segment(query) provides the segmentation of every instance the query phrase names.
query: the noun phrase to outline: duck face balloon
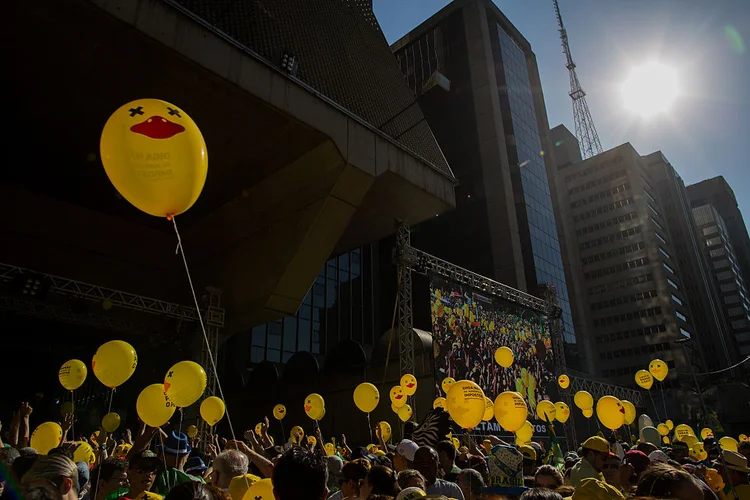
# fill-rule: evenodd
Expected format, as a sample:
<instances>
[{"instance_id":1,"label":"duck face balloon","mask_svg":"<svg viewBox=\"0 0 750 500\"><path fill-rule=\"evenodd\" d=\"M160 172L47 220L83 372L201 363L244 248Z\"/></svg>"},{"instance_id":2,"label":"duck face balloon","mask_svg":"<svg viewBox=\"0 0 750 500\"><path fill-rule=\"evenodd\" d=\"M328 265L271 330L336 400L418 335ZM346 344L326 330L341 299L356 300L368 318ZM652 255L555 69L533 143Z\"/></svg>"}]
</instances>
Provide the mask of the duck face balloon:
<instances>
[{"instance_id":1,"label":"duck face balloon","mask_svg":"<svg viewBox=\"0 0 750 500\"><path fill-rule=\"evenodd\" d=\"M401 386L404 392L408 397L414 395L417 389L417 381L415 376L411 374L405 374L400 381Z\"/></svg>"},{"instance_id":2,"label":"duck face balloon","mask_svg":"<svg viewBox=\"0 0 750 500\"><path fill-rule=\"evenodd\" d=\"M400 408L404 406L407 402L407 397L403 390L402 386L395 386L391 388L389 395L392 405L396 408Z\"/></svg>"},{"instance_id":3,"label":"duck face balloon","mask_svg":"<svg viewBox=\"0 0 750 500\"><path fill-rule=\"evenodd\" d=\"M649 367L649 371L653 376L657 380L661 382L667 377L668 373L668 368L667 364L663 361L659 359L655 359L650 362Z\"/></svg>"},{"instance_id":4,"label":"duck face balloon","mask_svg":"<svg viewBox=\"0 0 750 500\"><path fill-rule=\"evenodd\" d=\"M312 393L306 397L304 405L304 409L307 416L314 420L321 420L325 413L325 403L323 397L316 393Z\"/></svg>"},{"instance_id":5,"label":"duck face balloon","mask_svg":"<svg viewBox=\"0 0 750 500\"><path fill-rule=\"evenodd\" d=\"M451 377L446 377L442 380L441 385L441 387L443 391L447 394L449 391L451 386L456 383L455 379Z\"/></svg>"}]
</instances>

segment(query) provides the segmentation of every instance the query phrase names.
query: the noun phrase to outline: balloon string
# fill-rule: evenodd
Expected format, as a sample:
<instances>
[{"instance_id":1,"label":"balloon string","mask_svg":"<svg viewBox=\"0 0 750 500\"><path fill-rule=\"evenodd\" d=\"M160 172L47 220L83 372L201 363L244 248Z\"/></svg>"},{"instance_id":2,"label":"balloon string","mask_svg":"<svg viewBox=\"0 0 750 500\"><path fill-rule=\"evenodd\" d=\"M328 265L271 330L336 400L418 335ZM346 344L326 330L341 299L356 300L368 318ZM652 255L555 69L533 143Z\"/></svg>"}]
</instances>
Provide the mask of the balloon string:
<instances>
[{"instance_id":1,"label":"balloon string","mask_svg":"<svg viewBox=\"0 0 750 500\"><path fill-rule=\"evenodd\" d=\"M660 382L660 387L662 399L664 409L665 421L668 417L668 414L667 409L663 386L665 384L662 382Z\"/></svg>"},{"instance_id":2,"label":"balloon string","mask_svg":"<svg viewBox=\"0 0 750 500\"><path fill-rule=\"evenodd\" d=\"M373 443L372 427L371 424L370 414L369 412L366 414L367 416L368 427L370 439L370 443Z\"/></svg>"},{"instance_id":3,"label":"balloon string","mask_svg":"<svg viewBox=\"0 0 750 500\"><path fill-rule=\"evenodd\" d=\"M178 408L178 410L180 414L178 430L178 434L181 434L183 422L183 416L184 416L182 408Z\"/></svg>"},{"instance_id":4,"label":"balloon string","mask_svg":"<svg viewBox=\"0 0 750 500\"><path fill-rule=\"evenodd\" d=\"M195 290L192 279L181 238L176 222L176 217L172 216L171 218L178 242L176 251L181 255L185 269L195 306L203 337L213 372L215 381L221 398L226 404L226 400L223 391L219 378L213 352L211 348L203 318L200 311L200 307ZM226 410L227 421L233 441L237 441L231 420L228 408Z\"/></svg>"},{"instance_id":5,"label":"balloon string","mask_svg":"<svg viewBox=\"0 0 750 500\"><path fill-rule=\"evenodd\" d=\"M94 485L96 488L96 494L98 494L98 489L101 472L101 468L103 460L102 448L106 449L106 444L109 439L105 439L103 444L100 444L99 455L101 461L97 467L97 479ZM107 414L111 413L112 402L113 400L115 390L116 389L112 388L110 396ZM106 432L102 426L101 428L99 436L100 438L104 432Z\"/></svg>"},{"instance_id":6,"label":"balloon string","mask_svg":"<svg viewBox=\"0 0 750 500\"><path fill-rule=\"evenodd\" d=\"M75 442L76 441L75 436L75 401L74 390L71 390L71 397L72 413L72 417L71 430L72 436L71 441Z\"/></svg>"},{"instance_id":7,"label":"balloon string","mask_svg":"<svg viewBox=\"0 0 750 500\"><path fill-rule=\"evenodd\" d=\"M658 411L652 394L649 389L648 391L649 395L658 421L661 421L661 418L659 416Z\"/></svg>"},{"instance_id":8,"label":"balloon string","mask_svg":"<svg viewBox=\"0 0 750 500\"><path fill-rule=\"evenodd\" d=\"M169 477L169 468L167 464L166 459L163 435L159 431L159 438L161 445L162 457L165 469L165 474L164 474L167 492L171 489Z\"/></svg>"}]
</instances>

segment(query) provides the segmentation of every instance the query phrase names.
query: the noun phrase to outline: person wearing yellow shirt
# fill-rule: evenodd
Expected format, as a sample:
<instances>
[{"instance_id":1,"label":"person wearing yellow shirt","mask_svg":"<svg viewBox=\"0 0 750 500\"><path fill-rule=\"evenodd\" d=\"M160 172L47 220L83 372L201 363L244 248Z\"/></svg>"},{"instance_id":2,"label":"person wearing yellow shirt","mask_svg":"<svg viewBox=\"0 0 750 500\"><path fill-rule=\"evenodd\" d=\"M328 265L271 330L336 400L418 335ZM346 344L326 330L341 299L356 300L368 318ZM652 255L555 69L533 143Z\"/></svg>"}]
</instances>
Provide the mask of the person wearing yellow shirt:
<instances>
[{"instance_id":1,"label":"person wearing yellow shirt","mask_svg":"<svg viewBox=\"0 0 750 500\"><path fill-rule=\"evenodd\" d=\"M570 482L571 486L577 487L579 482L586 478L593 478L604 482L602 473L608 456L610 455L609 443L603 438L598 436L594 436L587 439L582 446L583 450L582 459L571 469Z\"/></svg>"}]
</instances>

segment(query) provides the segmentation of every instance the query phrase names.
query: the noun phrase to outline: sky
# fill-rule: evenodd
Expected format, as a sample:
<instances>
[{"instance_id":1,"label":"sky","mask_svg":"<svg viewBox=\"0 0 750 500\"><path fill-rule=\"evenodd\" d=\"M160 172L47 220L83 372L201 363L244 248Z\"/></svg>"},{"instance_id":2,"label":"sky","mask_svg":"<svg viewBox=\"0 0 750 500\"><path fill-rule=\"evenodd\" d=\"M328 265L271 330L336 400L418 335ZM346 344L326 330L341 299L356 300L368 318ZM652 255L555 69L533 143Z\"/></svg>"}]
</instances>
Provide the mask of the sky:
<instances>
[{"instance_id":1,"label":"sky","mask_svg":"<svg viewBox=\"0 0 750 500\"><path fill-rule=\"evenodd\" d=\"M643 156L660 149L687 184L722 174L734 191L747 222L750 217L750 0L558 0L580 82L587 94L587 101L604 150L629 141ZM552 0L492 0L530 43L538 62L550 126L561 124L574 131L568 74L560 43ZM647 121L624 109L621 88L633 68L653 61L672 67L678 75L679 94L669 111ZM450 2L446 0L372 0L375 14L389 43L393 43Z\"/></svg>"}]
</instances>

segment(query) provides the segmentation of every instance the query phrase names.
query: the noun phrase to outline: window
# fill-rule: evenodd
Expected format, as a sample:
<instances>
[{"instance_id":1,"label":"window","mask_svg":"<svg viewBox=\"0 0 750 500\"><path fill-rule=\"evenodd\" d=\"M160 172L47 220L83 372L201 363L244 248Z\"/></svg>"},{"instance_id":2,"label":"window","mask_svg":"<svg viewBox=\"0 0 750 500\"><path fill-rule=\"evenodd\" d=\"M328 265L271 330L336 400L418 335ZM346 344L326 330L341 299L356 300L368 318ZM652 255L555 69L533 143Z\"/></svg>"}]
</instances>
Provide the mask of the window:
<instances>
[{"instance_id":1,"label":"window","mask_svg":"<svg viewBox=\"0 0 750 500\"><path fill-rule=\"evenodd\" d=\"M649 203L647 203L649 209L651 210L654 215L659 216L660 216L660 213Z\"/></svg>"},{"instance_id":2,"label":"window","mask_svg":"<svg viewBox=\"0 0 750 500\"><path fill-rule=\"evenodd\" d=\"M722 260L717 260L713 262L713 265L714 269L720 269L728 267L730 267L730 263L728 259L720 259Z\"/></svg>"},{"instance_id":3,"label":"window","mask_svg":"<svg viewBox=\"0 0 750 500\"><path fill-rule=\"evenodd\" d=\"M673 294L672 293L671 298L672 300L679 305L683 305L683 302L677 297Z\"/></svg>"},{"instance_id":4,"label":"window","mask_svg":"<svg viewBox=\"0 0 750 500\"><path fill-rule=\"evenodd\" d=\"M611 274L619 273L619 272L644 266L648 264L648 258L641 258L630 261L603 268L589 272L584 273L584 279L589 280L596 279Z\"/></svg>"},{"instance_id":5,"label":"window","mask_svg":"<svg viewBox=\"0 0 750 500\"><path fill-rule=\"evenodd\" d=\"M692 337L690 333L691 332L689 332L683 328L680 328L680 331L683 336L687 338L691 338Z\"/></svg>"},{"instance_id":6,"label":"window","mask_svg":"<svg viewBox=\"0 0 750 500\"><path fill-rule=\"evenodd\" d=\"M733 304L737 304L741 301L739 295L733 295L735 294L731 295L728 295L724 297L724 303L728 305Z\"/></svg>"},{"instance_id":7,"label":"window","mask_svg":"<svg viewBox=\"0 0 750 500\"><path fill-rule=\"evenodd\" d=\"M675 315L681 320L685 322L687 322L687 319L685 315L684 315L680 312L676 310L675 311Z\"/></svg>"},{"instance_id":8,"label":"window","mask_svg":"<svg viewBox=\"0 0 750 500\"><path fill-rule=\"evenodd\" d=\"M669 254L664 250L660 247L659 248L659 252L666 258L671 258Z\"/></svg>"},{"instance_id":9,"label":"window","mask_svg":"<svg viewBox=\"0 0 750 500\"><path fill-rule=\"evenodd\" d=\"M679 289L678 285L672 280L672 279L668 278L667 279L668 284L672 286L675 289Z\"/></svg>"},{"instance_id":10,"label":"window","mask_svg":"<svg viewBox=\"0 0 750 500\"><path fill-rule=\"evenodd\" d=\"M662 263L663 267L669 272L673 274L675 274L673 269L667 264L666 263Z\"/></svg>"},{"instance_id":11,"label":"window","mask_svg":"<svg viewBox=\"0 0 750 500\"><path fill-rule=\"evenodd\" d=\"M664 244L667 244L667 241L663 238L659 232L655 231L654 232L654 233L657 239Z\"/></svg>"},{"instance_id":12,"label":"window","mask_svg":"<svg viewBox=\"0 0 750 500\"><path fill-rule=\"evenodd\" d=\"M663 231L664 230L663 228L654 218L650 217L649 216L650 221L659 229Z\"/></svg>"},{"instance_id":13,"label":"window","mask_svg":"<svg viewBox=\"0 0 750 500\"><path fill-rule=\"evenodd\" d=\"M723 248L717 248L719 249L714 249L709 251L709 253L710 257L715 258L721 257L725 255L726 255L725 249Z\"/></svg>"},{"instance_id":14,"label":"window","mask_svg":"<svg viewBox=\"0 0 750 500\"><path fill-rule=\"evenodd\" d=\"M722 244L722 239L719 237L714 237L706 240L706 245L710 247Z\"/></svg>"},{"instance_id":15,"label":"window","mask_svg":"<svg viewBox=\"0 0 750 500\"><path fill-rule=\"evenodd\" d=\"M703 228L703 234L707 236L713 234L717 234L718 232L718 227L714 225L706 227Z\"/></svg>"}]
</instances>

